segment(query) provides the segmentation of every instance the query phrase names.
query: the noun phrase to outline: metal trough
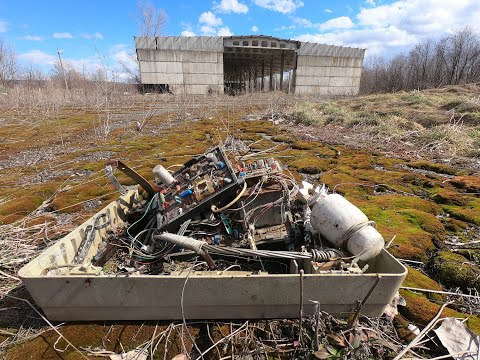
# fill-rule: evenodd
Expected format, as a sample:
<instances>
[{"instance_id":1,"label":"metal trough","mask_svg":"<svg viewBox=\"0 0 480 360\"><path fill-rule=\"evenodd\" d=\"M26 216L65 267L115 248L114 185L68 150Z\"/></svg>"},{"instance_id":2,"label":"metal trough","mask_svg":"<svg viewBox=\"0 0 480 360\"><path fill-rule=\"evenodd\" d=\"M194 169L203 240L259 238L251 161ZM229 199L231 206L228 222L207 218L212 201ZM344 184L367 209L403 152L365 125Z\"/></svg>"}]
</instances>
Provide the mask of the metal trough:
<instances>
[{"instance_id":1,"label":"metal trough","mask_svg":"<svg viewBox=\"0 0 480 360\"><path fill-rule=\"evenodd\" d=\"M87 226L93 224L93 216L68 235L58 241L20 270L19 274L36 303L40 306L50 320L167 320L182 319L182 290L186 284L183 294L184 316L188 319L243 319L266 318L298 318L301 297L300 286L303 276L303 291L304 313L313 314L314 306L310 300L319 302L322 310L337 316L346 317L371 293L360 312L367 316L379 316L398 290L407 272L406 268L385 250L369 262L369 271L363 274L273 274L247 275L234 272L212 272L197 274L192 271L187 279L187 271L182 275L140 275L136 276L94 275L45 275L47 269L71 264L81 242ZM126 211L142 198L135 188L101 211L110 213L111 219L110 228L124 224ZM108 227L98 231L87 256L93 256L105 236Z\"/></svg>"}]
</instances>

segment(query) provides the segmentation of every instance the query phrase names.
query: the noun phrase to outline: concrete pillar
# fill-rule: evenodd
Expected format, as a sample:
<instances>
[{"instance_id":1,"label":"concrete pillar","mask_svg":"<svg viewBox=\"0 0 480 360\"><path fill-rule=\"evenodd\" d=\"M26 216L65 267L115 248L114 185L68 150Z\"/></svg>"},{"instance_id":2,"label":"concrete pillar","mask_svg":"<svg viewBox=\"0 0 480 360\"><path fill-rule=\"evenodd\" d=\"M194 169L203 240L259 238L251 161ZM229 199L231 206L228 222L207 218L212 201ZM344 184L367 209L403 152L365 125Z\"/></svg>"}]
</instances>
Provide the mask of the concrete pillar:
<instances>
[{"instance_id":1,"label":"concrete pillar","mask_svg":"<svg viewBox=\"0 0 480 360\"><path fill-rule=\"evenodd\" d=\"M254 82L253 87L254 85L254 90L255 92L258 91L257 81L258 77L257 70L258 70L258 66L257 65L259 64L255 64L254 71Z\"/></svg>"},{"instance_id":2,"label":"concrete pillar","mask_svg":"<svg viewBox=\"0 0 480 360\"><path fill-rule=\"evenodd\" d=\"M266 61L262 60L261 77L262 77L261 80L261 90L263 93L264 89L264 82L265 74L264 70L265 66L265 62Z\"/></svg>"},{"instance_id":3,"label":"concrete pillar","mask_svg":"<svg viewBox=\"0 0 480 360\"><path fill-rule=\"evenodd\" d=\"M242 93L243 87L243 72L242 74L243 68L239 73L239 92Z\"/></svg>"},{"instance_id":4,"label":"concrete pillar","mask_svg":"<svg viewBox=\"0 0 480 360\"><path fill-rule=\"evenodd\" d=\"M296 79L297 65L298 55L296 52L294 55L294 60L292 72L291 77L291 86L293 90L294 93L296 93Z\"/></svg>"},{"instance_id":5,"label":"concrete pillar","mask_svg":"<svg viewBox=\"0 0 480 360\"><path fill-rule=\"evenodd\" d=\"M250 67L248 70L248 90L250 93L252 89L251 88L252 80L251 78L252 72Z\"/></svg>"},{"instance_id":6,"label":"concrete pillar","mask_svg":"<svg viewBox=\"0 0 480 360\"><path fill-rule=\"evenodd\" d=\"M269 91L273 91L273 54L270 59L270 68L269 85Z\"/></svg>"},{"instance_id":7,"label":"concrete pillar","mask_svg":"<svg viewBox=\"0 0 480 360\"><path fill-rule=\"evenodd\" d=\"M280 91L283 91L283 81L284 63L284 52L282 49L281 58L280 76Z\"/></svg>"}]
</instances>

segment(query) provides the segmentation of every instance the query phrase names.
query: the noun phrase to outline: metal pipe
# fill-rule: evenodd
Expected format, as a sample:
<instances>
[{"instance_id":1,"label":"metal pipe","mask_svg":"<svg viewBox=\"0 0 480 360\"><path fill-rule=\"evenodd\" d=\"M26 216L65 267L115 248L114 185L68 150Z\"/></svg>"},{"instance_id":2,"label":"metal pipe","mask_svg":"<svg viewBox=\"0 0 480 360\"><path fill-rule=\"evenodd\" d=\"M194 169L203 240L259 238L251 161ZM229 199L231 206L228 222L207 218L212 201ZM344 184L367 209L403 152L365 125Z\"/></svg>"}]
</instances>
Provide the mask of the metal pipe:
<instances>
[{"instance_id":1,"label":"metal pipe","mask_svg":"<svg viewBox=\"0 0 480 360\"><path fill-rule=\"evenodd\" d=\"M159 235L155 235L154 238L156 240L167 242L180 246L180 247L195 251L199 255L206 261L210 269L214 269L216 267L214 262L206 250L202 249L206 244L205 242L189 237L184 236L165 232Z\"/></svg>"}]
</instances>

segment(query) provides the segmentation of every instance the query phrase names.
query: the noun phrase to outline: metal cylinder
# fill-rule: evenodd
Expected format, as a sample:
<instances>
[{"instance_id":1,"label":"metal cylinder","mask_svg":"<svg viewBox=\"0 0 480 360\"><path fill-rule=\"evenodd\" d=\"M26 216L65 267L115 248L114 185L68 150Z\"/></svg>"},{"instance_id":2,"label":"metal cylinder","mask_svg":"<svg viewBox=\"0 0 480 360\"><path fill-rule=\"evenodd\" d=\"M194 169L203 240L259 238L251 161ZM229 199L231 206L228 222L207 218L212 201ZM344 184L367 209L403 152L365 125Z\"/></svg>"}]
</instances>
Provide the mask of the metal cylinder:
<instances>
[{"instance_id":1,"label":"metal cylinder","mask_svg":"<svg viewBox=\"0 0 480 360\"><path fill-rule=\"evenodd\" d=\"M322 235L330 242L336 246L346 248L349 252L358 257L362 260L366 261L378 255L384 246L384 239L372 225L365 214L342 196L338 194L328 194L320 197L316 203L312 206L311 221L311 226Z\"/></svg>"},{"instance_id":2,"label":"metal cylinder","mask_svg":"<svg viewBox=\"0 0 480 360\"><path fill-rule=\"evenodd\" d=\"M153 170L153 174L154 174L156 179L157 179L167 186L173 183L174 179L172 175L161 165L157 165Z\"/></svg>"}]
</instances>

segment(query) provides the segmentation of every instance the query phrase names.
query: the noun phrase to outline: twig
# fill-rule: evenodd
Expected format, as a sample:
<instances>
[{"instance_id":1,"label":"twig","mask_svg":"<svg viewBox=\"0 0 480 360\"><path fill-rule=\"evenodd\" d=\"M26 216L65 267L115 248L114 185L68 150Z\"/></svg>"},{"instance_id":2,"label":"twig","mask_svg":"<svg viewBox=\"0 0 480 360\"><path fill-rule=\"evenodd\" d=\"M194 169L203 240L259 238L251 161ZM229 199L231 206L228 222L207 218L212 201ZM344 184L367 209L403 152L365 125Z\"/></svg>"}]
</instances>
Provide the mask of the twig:
<instances>
[{"instance_id":1,"label":"twig","mask_svg":"<svg viewBox=\"0 0 480 360\"><path fill-rule=\"evenodd\" d=\"M351 328L355 322L356 320L357 322L361 310L373 292L375 290L381 279L381 275L377 274L377 276L375 282L366 295L362 301L358 305L355 311L354 315L349 322L348 327Z\"/></svg>"},{"instance_id":2,"label":"twig","mask_svg":"<svg viewBox=\"0 0 480 360\"><path fill-rule=\"evenodd\" d=\"M395 234L385 247L385 249L391 248L390 247L396 238L396 236Z\"/></svg>"},{"instance_id":3,"label":"twig","mask_svg":"<svg viewBox=\"0 0 480 360\"><path fill-rule=\"evenodd\" d=\"M181 294L181 307L183 324L185 328L187 333L189 336L192 343L195 347L196 350L201 354L201 350L198 347L190 332L186 323L185 315L184 310L184 294L187 283L191 272L195 267L207 264L204 262L199 262L201 263L197 263L190 267L183 286ZM201 357L203 360L203 355L200 355L200 359ZM183 340L183 335L182 337L182 342Z\"/></svg>"},{"instance_id":4,"label":"twig","mask_svg":"<svg viewBox=\"0 0 480 360\"><path fill-rule=\"evenodd\" d=\"M299 318L299 336L298 340L300 344L302 344L303 336L302 337L303 327L302 325L303 321L303 279L304 271L302 268L299 272L300 280L300 299Z\"/></svg>"},{"instance_id":5,"label":"twig","mask_svg":"<svg viewBox=\"0 0 480 360\"><path fill-rule=\"evenodd\" d=\"M80 350L61 334L54 325L39 312L28 300L16 297L11 295L5 294L4 295L4 296L20 301L27 303L50 327L62 338L66 341L68 345L69 345L81 355L84 359L89 360Z\"/></svg>"},{"instance_id":6,"label":"twig","mask_svg":"<svg viewBox=\"0 0 480 360\"><path fill-rule=\"evenodd\" d=\"M479 299L480 297L476 295L471 295L460 293L444 291L435 290L419 288L411 287L405 287L401 286L400 289L423 292L431 293L435 293L447 295L457 296L471 298Z\"/></svg>"},{"instance_id":7,"label":"twig","mask_svg":"<svg viewBox=\"0 0 480 360\"><path fill-rule=\"evenodd\" d=\"M203 359L204 354L205 355L211 350L217 346L221 343L229 339L239 332L245 327L247 326L248 322L247 320L242 326L227 336L218 341L202 353L195 360Z\"/></svg>"},{"instance_id":8,"label":"twig","mask_svg":"<svg viewBox=\"0 0 480 360\"><path fill-rule=\"evenodd\" d=\"M450 302L443 304L436 315L422 331L392 360L399 360L413 347L424 337L426 333L428 333L435 324L438 319L441 315L443 311L446 306L453 303L453 301L450 301Z\"/></svg>"},{"instance_id":9,"label":"twig","mask_svg":"<svg viewBox=\"0 0 480 360\"><path fill-rule=\"evenodd\" d=\"M432 358L430 359L433 360L437 360L451 358L455 358L455 357L469 354L473 355L478 353L477 351L467 350L465 351L464 351L456 353L444 355Z\"/></svg>"}]
</instances>

